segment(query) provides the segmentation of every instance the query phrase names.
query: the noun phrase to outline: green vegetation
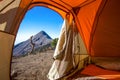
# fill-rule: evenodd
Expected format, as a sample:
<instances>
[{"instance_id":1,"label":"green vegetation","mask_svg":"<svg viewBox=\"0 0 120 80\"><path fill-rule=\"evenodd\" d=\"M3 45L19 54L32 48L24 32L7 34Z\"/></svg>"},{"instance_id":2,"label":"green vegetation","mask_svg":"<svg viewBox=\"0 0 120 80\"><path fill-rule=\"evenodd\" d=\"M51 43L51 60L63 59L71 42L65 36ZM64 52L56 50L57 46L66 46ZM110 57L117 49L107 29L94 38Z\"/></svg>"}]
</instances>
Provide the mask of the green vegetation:
<instances>
[{"instance_id":1,"label":"green vegetation","mask_svg":"<svg viewBox=\"0 0 120 80\"><path fill-rule=\"evenodd\" d=\"M55 49L58 41L58 38L57 38L53 39L53 41L51 43L52 48Z\"/></svg>"}]
</instances>

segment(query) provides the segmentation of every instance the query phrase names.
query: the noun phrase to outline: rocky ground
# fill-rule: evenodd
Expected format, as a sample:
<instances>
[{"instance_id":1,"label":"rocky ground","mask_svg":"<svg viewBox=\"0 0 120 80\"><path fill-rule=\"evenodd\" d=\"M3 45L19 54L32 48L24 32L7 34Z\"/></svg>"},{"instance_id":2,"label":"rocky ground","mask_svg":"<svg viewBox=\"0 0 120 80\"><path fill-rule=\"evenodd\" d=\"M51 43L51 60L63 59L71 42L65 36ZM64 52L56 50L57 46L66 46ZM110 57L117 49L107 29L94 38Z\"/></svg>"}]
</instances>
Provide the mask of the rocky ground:
<instances>
[{"instance_id":1,"label":"rocky ground","mask_svg":"<svg viewBox=\"0 0 120 80\"><path fill-rule=\"evenodd\" d=\"M50 51L42 52L43 53L32 54L24 57L14 58L12 59L12 63L11 68L12 68L11 70L12 80L48 80L47 76L49 69L50 69L53 62L53 61L52 57L54 52L53 50L48 50Z\"/></svg>"}]
</instances>

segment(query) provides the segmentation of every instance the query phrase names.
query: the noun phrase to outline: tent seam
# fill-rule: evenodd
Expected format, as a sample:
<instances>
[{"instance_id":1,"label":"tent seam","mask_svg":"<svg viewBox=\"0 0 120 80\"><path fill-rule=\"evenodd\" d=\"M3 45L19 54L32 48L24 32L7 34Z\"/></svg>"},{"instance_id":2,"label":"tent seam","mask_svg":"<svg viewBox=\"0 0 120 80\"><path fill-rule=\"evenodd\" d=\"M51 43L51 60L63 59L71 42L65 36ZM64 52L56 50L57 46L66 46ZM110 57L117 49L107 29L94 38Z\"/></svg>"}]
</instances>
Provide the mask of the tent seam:
<instances>
[{"instance_id":1,"label":"tent seam","mask_svg":"<svg viewBox=\"0 0 120 80\"><path fill-rule=\"evenodd\" d=\"M14 0L9 3L2 9L0 11L1 12L10 5L16 0Z\"/></svg>"},{"instance_id":2,"label":"tent seam","mask_svg":"<svg viewBox=\"0 0 120 80\"><path fill-rule=\"evenodd\" d=\"M100 16L108 0L103 0L100 5L96 14L93 24L92 30L90 36L92 37L90 37L89 50L91 56L92 56L91 53L91 49L93 42L94 35L97 28L98 23L99 19ZM95 26L96 26L96 27L95 28Z\"/></svg>"}]
</instances>

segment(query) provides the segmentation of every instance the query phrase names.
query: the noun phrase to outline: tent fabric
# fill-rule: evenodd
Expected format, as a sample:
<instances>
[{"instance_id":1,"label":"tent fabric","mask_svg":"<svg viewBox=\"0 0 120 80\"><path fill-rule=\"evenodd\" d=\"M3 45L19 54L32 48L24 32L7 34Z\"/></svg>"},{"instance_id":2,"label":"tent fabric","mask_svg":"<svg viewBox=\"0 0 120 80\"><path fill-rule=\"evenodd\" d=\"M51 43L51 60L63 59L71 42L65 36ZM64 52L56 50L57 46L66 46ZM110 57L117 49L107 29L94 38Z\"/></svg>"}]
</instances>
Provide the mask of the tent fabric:
<instances>
[{"instance_id":1,"label":"tent fabric","mask_svg":"<svg viewBox=\"0 0 120 80\"><path fill-rule=\"evenodd\" d=\"M7 33L1 32L0 30L0 80L9 80L10 78L10 66L11 54L10 54L12 51L13 44L15 36L11 35Z\"/></svg>"},{"instance_id":2,"label":"tent fabric","mask_svg":"<svg viewBox=\"0 0 120 80\"><path fill-rule=\"evenodd\" d=\"M58 79L67 75L73 71L78 65L79 61L77 64L74 60L75 60L75 55L79 54L80 50L80 43L78 34L79 34L74 23L74 21L71 22L73 23L69 23L69 20L67 18L64 20L64 24L63 24L59 39L55 50L54 57L55 60L53 64L51 69L50 70L48 74L48 78L52 80Z\"/></svg>"},{"instance_id":3,"label":"tent fabric","mask_svg":"<svg viewBox=\"0 0 120 80\"><path fill-rule=\"evenodd\" d=\"M97 22L97 25L95 26L96 28L94 32L94 33L93 37L94 35L91 45L91 53L90 51L91 56L102 56L106 57L104 56L108 57L112 56L113 57L120 57L120 52L119 54L120 50L120 12L119 8L120 10L120 4L119 6L120 1L118 0L108 0L101 13L99 16L99 18Z\"/></svg>"},{"instance_id":4,"label":"tent fabric","mask_svg":"<svg viewBox=\"0 0 120 80\"><path fill-rule=\"evenodd\" d=\"M12 30L12 25L17 11L20 1L21 0L4 0L0 2L0 30L2 31L6 31L4 32L10 33L11 28Z\"/></svg>"},{"instance_id":5,"label":"tent fabric","mask_svg":"<svg viewBox=\"0 0 120 80\"><path fill-rule=\"evenodd\" d=\"M81 30L82 34L83 37L88 51L89 51L90 42L90 38L94 35L91 35L92 30L94 22L94 20L96 16L98 9L102 1L103 0L97 0L85 6L81 7L79 12L77 16L80 23L80 25L79 29Z\"/></svg>"},{"instance_id":6,"label":"tent fabric","mask_svg":"<svg viewBox=\"0 0 120 80\"><path fill-rule=\"evenodd\" d=\"M117 71L107 70L101 68L91 64L92 65L89 65L86 67L85 68L81 73L82 74L91 76L98 77L100 79L114 80L116 80L120 79L120 72Z\"/></svg>"},{"instance_id":7,"label":"tent fabric","mask_svg":"<svg viewBox=\"0 0 120 80\"><path fill-rule=\"evenodd\" d=\"M92 63L105 69L112 70L120 71L120 57L91 57L91 61Z\"/></svg>"}]
</instances>

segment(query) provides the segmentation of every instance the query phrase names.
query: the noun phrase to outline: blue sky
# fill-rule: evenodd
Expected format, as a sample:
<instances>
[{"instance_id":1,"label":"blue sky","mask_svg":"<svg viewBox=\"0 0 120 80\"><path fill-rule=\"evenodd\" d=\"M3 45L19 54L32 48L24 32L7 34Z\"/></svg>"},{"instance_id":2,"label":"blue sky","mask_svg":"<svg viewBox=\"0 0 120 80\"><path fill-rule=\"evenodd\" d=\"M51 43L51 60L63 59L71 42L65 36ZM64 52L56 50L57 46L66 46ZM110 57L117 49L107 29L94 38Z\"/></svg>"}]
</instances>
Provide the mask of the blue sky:
<instances>
[{"instance_id":1,"label":"blue sky","mask_svg":"<svg viewBox=\"0 0 120 80\"><path fill-rule=\"evenodd\" d=\"M57 13L54 11L50 9L43 7L38 6L36 7L35 7L29 10L24 17L20 25L20 28L19 28L15 43L16 44L20 42L24 41L30 38L30 36L34 35L42 30L48 33L53 39L59 37L59 35L63 21L62 17Z\"/></svg>"}]
</instances>

